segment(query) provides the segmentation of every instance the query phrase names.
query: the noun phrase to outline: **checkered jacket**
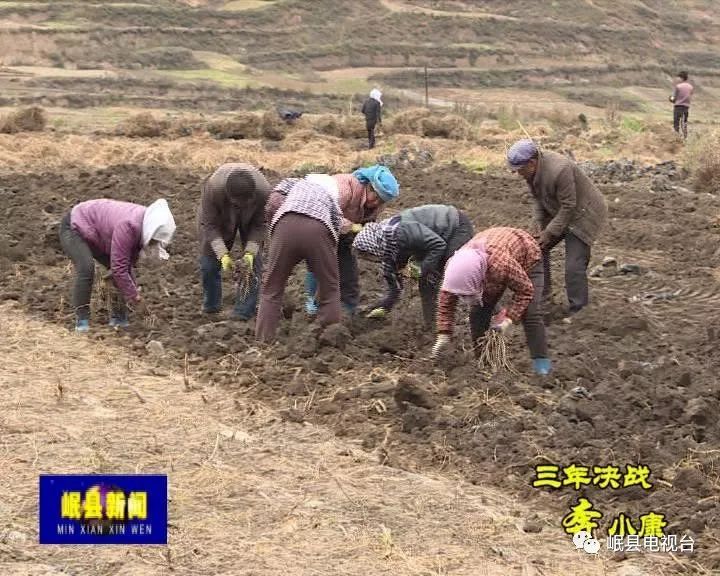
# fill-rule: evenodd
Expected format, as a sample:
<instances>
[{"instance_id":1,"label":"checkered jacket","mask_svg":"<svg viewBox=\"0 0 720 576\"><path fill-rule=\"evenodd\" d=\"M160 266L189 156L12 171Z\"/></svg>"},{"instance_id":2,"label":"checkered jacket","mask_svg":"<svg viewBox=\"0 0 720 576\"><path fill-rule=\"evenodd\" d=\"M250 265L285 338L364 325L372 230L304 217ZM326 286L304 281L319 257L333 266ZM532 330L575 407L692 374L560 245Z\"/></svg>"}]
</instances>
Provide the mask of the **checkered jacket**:
<instances>
[{"instance_id":1,"label":"checkered jacket","mask_svg":"<svg viewBox=\"0 0 720 576\"><path fill-rule=\"evenodd\" d=\"M284 200L274 213L271 220L270 229L271 234L278 220L285 214L291 212L305 215L320 221L326 226L333 236L336 242L338 241L342 219L342 213L336 199L326 190L320 186L302 179L290 178L282 181L275 187L273 191L285 196Z\"/></svg>"}]
</instances>

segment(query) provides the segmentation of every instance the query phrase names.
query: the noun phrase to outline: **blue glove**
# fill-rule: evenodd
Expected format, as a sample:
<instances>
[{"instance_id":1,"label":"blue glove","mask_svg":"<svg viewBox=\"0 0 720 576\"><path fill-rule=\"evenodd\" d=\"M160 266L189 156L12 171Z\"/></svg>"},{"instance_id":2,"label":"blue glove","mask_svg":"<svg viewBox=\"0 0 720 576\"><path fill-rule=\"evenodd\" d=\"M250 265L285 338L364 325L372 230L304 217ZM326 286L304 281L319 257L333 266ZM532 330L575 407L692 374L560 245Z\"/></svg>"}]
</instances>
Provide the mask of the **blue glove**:
<instances>
[{"instance_id":1,"label":"blue glove","mask_svg":"<svg viewBox=\"0 0 720 576\"><path fill-rule=\"evenodd\" d=\"M548 375L551 371L551 360L548 358L536 358L532 360L533 368L536 374L541 375Z\"/></svg>"}]
</instances>

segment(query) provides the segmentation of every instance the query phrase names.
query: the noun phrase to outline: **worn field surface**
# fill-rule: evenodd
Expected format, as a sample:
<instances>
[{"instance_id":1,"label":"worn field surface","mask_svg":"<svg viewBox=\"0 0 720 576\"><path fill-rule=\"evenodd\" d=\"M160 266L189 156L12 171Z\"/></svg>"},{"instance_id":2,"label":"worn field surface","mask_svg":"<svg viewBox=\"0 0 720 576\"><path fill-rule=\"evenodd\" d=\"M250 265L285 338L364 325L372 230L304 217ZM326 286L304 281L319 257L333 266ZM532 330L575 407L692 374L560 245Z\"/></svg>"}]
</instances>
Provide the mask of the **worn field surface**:
<instances>
[{"instance_id":1,"label":"worn field surface","mask_svg":"<svg viewBox=\"0 0 720 576\"><path fill-rule=\"evenodd\" d=\"M95 299L91 346L111 346L127 355L123 362L154 363L162 373L188 369L197 393L157 398L167 418L182 417L191 405L214 415L213 401L224 403L230 426L242 419L228 407L237 399L239 414L247 413L247 403L262 403L288 421L267 434L289 439L317 424L368 453L362 457L415 474L443 474L479 486L499 486L545 512L541 535L555 538L560 521L579 496L586 496L602 514L599 534L604 538L614 517L624 512L634 520L650 511L667 516L666 533L695 535L697 554L679 556L666 574L720 569L718 482L719 432L715 424L720 398L716 375L719 286L716 276L718 229L714 226L720 203L714 196L694 194L680 182L657 175L601 184L610 206L610 222L594 251L594 265L607 256L641 267L640 274L621 274L592 280L592 306L566 325L557 309L548 317L550 343L556 369L551 381L531 379L521 329L516 329L511 342L512 361L519 374L486 375L473 364L464 325L458 328L454 352L437 367L426 360L434 335L423 330L416 289L408 286L400 305L387 323L358 319L319 337L303 315L300 296L300 269L288 293L287 316L278 345L259 348L252 337L253 325L201 316L194 217L202 174L149 166L124 165L101 170L74 169L52 174L8 174L3 179L2 206L5 225L0 233L0 299L16 301L17 307L55 326L54 333L73 324L68 301L72 268L59 250L53 225L77 201L102 196L142 202L167 197L179 228L168 265L140 271L139 277L157 322L151 330L139 320L124 334L110 331L102 298ZM452 166L412 172L399 170L403 198L396 208L432 202L450 202L469 212L477 229L498 225L528 226L531 212L522 183L508 176L478 175ZM569 488L547 494L531 487L535 465L553 463L562 466L649 465L652 490ZM363 304L372 304L380 286L378 269L363 263ZM61 466L115 470L120 462L135 466L138 456L129 454L102 467L99 459ZM94 384L92 394L119 393L135 376ZM73 387L73 360L56 355L59 378ZM205 463L217 435L208 431L195 459ZM164 344L164 357L143 359L150 339ZM562 302L561 255L557 253L555 297ZM421 569L413 573L462 573L458 569ZM533 568L543 574L571 573L537 565ZM214 398L208 407L197 401L201 392ZM78 446L93 445L77 431ZM26 422L19 428L32 435L33 425ZM167 381L168 390L179 390L180 383ZM235 481L230 468L222 482ZM120 443L127 436L111 428ZM142 396L144 382L132 384ZM582 386L587 395L572 392Z\"/></svg>"}]
</instances>

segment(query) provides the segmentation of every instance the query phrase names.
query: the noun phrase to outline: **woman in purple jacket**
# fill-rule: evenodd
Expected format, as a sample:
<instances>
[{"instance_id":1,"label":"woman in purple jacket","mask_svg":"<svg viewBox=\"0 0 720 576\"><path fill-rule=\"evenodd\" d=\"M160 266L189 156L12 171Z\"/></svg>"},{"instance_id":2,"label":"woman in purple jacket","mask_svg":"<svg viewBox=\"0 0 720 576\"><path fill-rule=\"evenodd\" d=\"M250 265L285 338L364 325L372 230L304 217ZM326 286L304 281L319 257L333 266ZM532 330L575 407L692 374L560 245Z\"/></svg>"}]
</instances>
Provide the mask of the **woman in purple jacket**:
<instances>
[{"instance_id":1,"label":"woman in purple jacket","mask_svg":"<svg viewBox=\"0 0 720 576\"><path fill-rule=\"evenodd\" d=\"M166 200L159 199L147 207L132 203L107 199L88 200L76 205L62 220L59 233L63 250L72 260L75 270L75 282L72 294L72 301L76 316L76 332L86 332L89 328L90 304L94 276L95 260L109 269L113 280L123 300L113 306L110 325L116 327L127 327L127 303L135 304L135 308L144 306L132 269L140 257L167 261L169 256L164 248L172 239L176 228L174 219Z\"/></svg>"}]
</instances>

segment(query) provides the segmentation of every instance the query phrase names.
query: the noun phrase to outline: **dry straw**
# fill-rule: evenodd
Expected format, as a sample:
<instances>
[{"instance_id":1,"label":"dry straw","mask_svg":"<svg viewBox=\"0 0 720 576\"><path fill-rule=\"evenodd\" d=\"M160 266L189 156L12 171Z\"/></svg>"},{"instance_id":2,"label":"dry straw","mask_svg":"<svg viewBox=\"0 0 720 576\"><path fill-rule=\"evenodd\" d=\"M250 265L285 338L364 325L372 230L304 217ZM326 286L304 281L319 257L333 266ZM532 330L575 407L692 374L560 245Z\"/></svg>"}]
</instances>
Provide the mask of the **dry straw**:
<instances>
[{"instance_id":1,"label":"dry straw","mask_svg":"<svg viewBox=\"0 0 720 576\"><path fill-rule=\"evenodd\" d=\"M479 362L482 367L488 368L494 373L504 370L513 373L517 373L511 364L508 358L506 337L496 330L490 330L479 345Z\"/></svg>"}]
</instances>

